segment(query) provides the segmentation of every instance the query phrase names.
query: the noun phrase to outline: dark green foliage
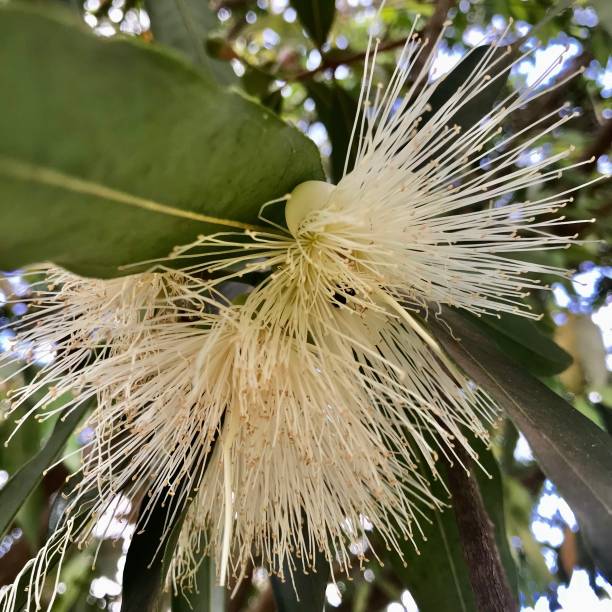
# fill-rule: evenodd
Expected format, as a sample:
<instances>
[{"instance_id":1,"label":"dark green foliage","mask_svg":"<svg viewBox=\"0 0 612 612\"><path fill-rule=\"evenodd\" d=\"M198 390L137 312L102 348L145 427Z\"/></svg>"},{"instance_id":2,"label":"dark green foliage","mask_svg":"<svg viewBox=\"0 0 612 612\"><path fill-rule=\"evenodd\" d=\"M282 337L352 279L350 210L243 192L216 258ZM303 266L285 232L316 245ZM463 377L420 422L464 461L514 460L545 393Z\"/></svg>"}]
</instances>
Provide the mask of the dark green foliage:
<instances>
[{"instance_id":1,"label":"dark green foliage","mask_svg":"<svg viewBox=\"0 0 612 612\"><path fill-rule=\"evenodd\" d=\"M572 364L572 357L552 340L549 336L545 335L533 321L520 316L505 314L498 318L494 316L470 317L473 322L480 325L489 337L493 338L501 350L535 374L542 376L549 376L562 372Z\"/></svg>"},{"instance_id":2,"label":"dark green foliage","mask_svg":"<svg viewBox=\"0 0 612 612\"><path fill-rule=\"evenodd\" d=\"M351 132L357 111L357 104L355 98L344 89L339 83L335 82L329 85L313 80L307 80L305 86L309 95L315 102L319 118L326 127L332 148L330 160L332 182L337 183L342 177L348 150ZM347 171L351 170L354 164L354 147L347 167Z\"/></svg>"},{"instance_id":3,"label":"dark green foliage","mask_svg":"<svg viewBox=\"0 0 612 612\"><path fill-rule=\"evenodd\" d=\"M137 40L120 37L109 41L93 36L79 20L80 12L106 20L114 3L103 1L98 8L84 9L77 0L63 0L71 12L52 2L11 3L0 8L0 222L5 227L0 248L0 270L50 260L86 276L112 277L137 270L120 266L167 255L174 246L214 231L243 231L223 222L257 224L259 207L307 179L324 179L317 148L297 130L280 121L276 113L299 125L320 121L325 125L332 147L328 168L331 181L341 180L357 105L357 94L370 22L354 18L358 12L329 0L291 0L298 23L252 2L210 3L206 0L126 0L122 12L146 7L152 29ZM457 364L494 398L528 439L538 461L523 465L513 461L518 432L504 446L501 472L491 451L478 447L483 470L475 471L509 581L516 590L515 558L519 562L522 594L527 602L570 574L559 555L559 574L551 576L528 526L545 477L552 479L579 519L580 534L592 551L575 564L612 576L612 484L612 452L609 437L533 376L554 376L568 367L572 358L552 341L546 327L511 315L478 318L454 311L444 311L453 335L431 315L426 323ZM408 587L423 612L472 612L476 608L452 507L422 523L427 541L419 542L420 555L407 543L404 548L407 566L381 546L375 548L386 559L371 583L358 576L344 582L341 609L362 612L384 609ZM187 597L160 595L187 511L181 507L167 532L168 507L155 506L143 533L136 534L129 550L124 579L123 611L144 612L170 600L172 612L235 610L232 602L220 603L209 558L203 560L196 578L198 589ZM37 452L46 433L33 433L38 425L30 421L0 457L0 466L13 476L0 492L0 532L19 524L33 551L39 543L40 515L51 505L49 536L62 524L69 499L58 494L52 504L41 492L42 471L56 459L85 411L84 406L54 429L43 449ZM573 86L563 87L508 120L507 134L527 130L518 144L533 136L528 124L568 99L585 114L543 140L555 153L571 144L577 147L570 162L583 158L598 143L597 155L610 151L602 125L608 103L601 98L593 80L581 78ZM539 264L568 268L585 261L603 262L610 182L581 191L564 213L573 219L600 217L596 228L578 226L585 243L568 251L537 254ZM468 24L487 25L495 14L534 23L559 7L553 0L485 0L471 5L467 15L459 10L445 38L450 48L460 44ZM596 0L598 27L579 27L571 11L562 12L537 32L545 41L563 30L585 47L579 65L607 61L612 31L609 0ZM315 573L303 575L297 558L297 572L284 582L271 578L278 612L321 612L330 576L322 558ZM415 1L383 10L381 44L399 50L419 11L426 21L441 3ZM448 123L465 131L479 121L516 83L504 73L476 97L466 87L461 98L467 102ZM438 86L423 124L461 87L490 47L475 48ZM373 82L387 83L396 63L388 52L380 55ZM572 189L591 175L578 169L554 181L554 190ZM611 399L608 386L593 410L608 425ZM508 533L520 536L521 546L513 552L508 544L503 497L509 506ZM83 584L69 586L86 602L91 575L85 573ZM312 71L305 60L315 47L321 52L321 64ZM515 198L543 198L552 194L551 185ZM279 44L261 45L266 27L278 33ZM246 73L236 78L227 59L238 57ZM552 300L539 292L541 310L553 314ZM222 3L232 16L222 24L214 13ZM449 499L440 481L431 488L443 500ZM598 305L605 303L609 287L602 282ZM171 208L164 213L142 208L161 204ZM315 101L315 112L303 105L306 97ZM217 218L220 223L195 219L202 215ZM25 604L26 590L18 595L19 608ZM25 513L36 518L28 531ZM343 77L334 69L346 63ZM228 83L248 95L224 88ZM354 167L354 150L346 167ZM571 548L571 536L561 546Z\"/></svg>"},{"instance_id":4,"label":"dark green foliage","mask_svg":"<svg viewBox=\"0 0 612 612\"><path fill-rule=\"evenodd\" d=\"M296 11L299 19L303 26L317 46L321 47L326 41L335 17L335 4L334 0L290 0L291 4Z\"/></svg>"},{"instance_id":5,"label":"dark green foliage","mask_svg":"<svg viewBox=\"0 0 612 612\"><path fill-rule=\"evenodd\" d=\"M480 329L448 308L443 311L443 320L449 324L456 339L435 319L430 319L430 328L443 347L471 378L493 397L525 436L545 474L553 481L576 514L599 567L608 577L612 576L612 552L607 543L612 541L612 488L610 481L612 470L612 446L609 436L559 396L502 353Z\"/></svg>"},{"instance_id":6,"label":"dark green foliage","mask_svg":"<svg viewBox=\"0 0 612 612\"><path fill-rule=\"evenodd\" d=\"M41 450L17 471L0 491L0 535L4 534L10 527L20 508L35 488L42 480L44 471L60 456L69 438L83 418L89 407L89 403L85 402L78 406L68 415L57 422L50 437Z\"/></svg>"}]
</instances>

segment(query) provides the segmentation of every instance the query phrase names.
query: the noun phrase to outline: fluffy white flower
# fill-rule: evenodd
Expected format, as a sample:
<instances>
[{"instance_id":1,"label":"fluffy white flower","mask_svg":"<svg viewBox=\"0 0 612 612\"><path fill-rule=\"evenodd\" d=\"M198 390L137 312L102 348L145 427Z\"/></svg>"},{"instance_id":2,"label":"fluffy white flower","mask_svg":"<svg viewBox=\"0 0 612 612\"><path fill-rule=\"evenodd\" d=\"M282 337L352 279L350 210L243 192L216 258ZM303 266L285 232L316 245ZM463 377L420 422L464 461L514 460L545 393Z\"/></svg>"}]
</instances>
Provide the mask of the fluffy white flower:
<instances>
[{"instance_id":1,"label":"fluffy white flower","mask_svg":"<svg viewBox=\"0 0 612 612\"><path fill-rule=\"evenodd\" d=\"M358 537L368 537L361 526L362 515L375 524L389 545L397 548L399 538L415 539L415 517L439 503L432 498L418 464L424 456L433 471L438 448L445 452L455 438L463 439L458 426L461 421L480 427L479 400L467 387L460 400L457 381L434 360L428 365L439 378L438 396L430 380L419 381L410 361L431 357L417 337L403 347L409 358L399 349L387 358L374 358L375 346L356 354L347 342L336 346L320 345L314 338L304 341L253 319L246 321L244 307L238 309L234 326L221 325L214 351L207 344L199 356L195 378L203 388L211 390L209 361L219 359L227 366L226 393L217 399L227 406L217 459L211 460L186 524L184 537L190 539L192 547L216 556L223 577L229 556L237 575L252 557L279 574L295 553L306 568L315 563L316 553L320 549L331 564L338 558L347 572L352 562L347 547ZM367 329L355 330L365 343L370 342ZM446 388L450 394L446 404L440 395ZM200 539L209 543L201 549Z\"/></svg>"},{"instance_id":2,"label":"fluffy white flower","mask_svg":"<svg viewBox=\"0 0 612 612\"><path fill-rule=\"evenodd\" d=\"M455 125L455 117L507 71L509 51L493 45L483 55L466 81L435 113L429 105L444 80L430 83L427 79L435 51L410 83L409 79L422 47L413 39L406 45L387 90L372 87L376 49L370 56L361 95L364 110L355 122L356 166L335 186L320 182L305 182L284 198L288 232L278 225L281 234L249 232L251 243L227 233L205 237L172 253L194 273L225 273L224 280L260 273L266 275L239 309L240 351L235 388L249 387L230 455L236 475L211 466L204 480L217 479L196 499L187 532L199 542L197 530L228 534L232 522L237 541L230 554L240 561L255 550L278 572L289 553L299 551L299 558L315 561L311 542L323 549L330 563L339 556L348 567L339 527L344 515L357 525L356 514L366 515L395 547L398 541L389 524L410 524L414 515L410 488L401 485L417 457L437 476L436 461L441 453L453 462L458 444L473 455L465 431L486 439L486 423L495 418L495 407L454 365L429 335L421 315L434 316L438 304L460 307L475 314L505 312L533 317L521 299L539 285L533 274L565 272L516 257L528 251L568 247L572 239L554 232L566 220L555 213L572 199L565 193L497 206L498 199L559 177L558 165L572 150L552 155L531 166L519 167L517 161L536 139L572 118L562 107L540 121L546 126L536 136L520 143L521 132L501 137L501 122L535 96L537 84L510 94L465 131ZM356 498L346 500L346 483L372 470L376 480L392 477L381 491L369 479L361 480ZM335 487L321 481L312 489L311 465L334 477ZM231 549L215 544L208 548L223 569ZM224 530L215 513L224 482L226 487ZM296 529L303 512L307 539ZM393 449L384 463L379 451ZM360 426L374 436L358 436ZM418 493L418 481L410 485Z\"/></svg>"}]
</instances>

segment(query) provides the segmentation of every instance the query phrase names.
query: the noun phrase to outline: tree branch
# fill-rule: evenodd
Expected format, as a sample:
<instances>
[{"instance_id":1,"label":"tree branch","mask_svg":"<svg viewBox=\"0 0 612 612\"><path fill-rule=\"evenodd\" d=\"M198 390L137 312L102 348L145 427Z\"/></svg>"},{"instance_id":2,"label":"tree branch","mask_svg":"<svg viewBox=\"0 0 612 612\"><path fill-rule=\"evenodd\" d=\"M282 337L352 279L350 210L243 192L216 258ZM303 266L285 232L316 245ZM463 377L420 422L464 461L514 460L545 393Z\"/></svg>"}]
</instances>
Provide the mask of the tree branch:
<instances>
[{"instance_id":1,"label":"tree branch","mask_svg":"<svg viewBox=\"0 0 612 612\"><path fill-rule=\"evenodd\" d=\"M348 65L365 60L366 56L366 51L362 51L340 57L333 57L325 58L319 66L312 70L300 72L287 78L287 80L296 81L306 80L319 73L330 69L334 69L341 65ZM380 44L378 50L380 52L386 51L402 47L406 44L408 37Z\"/></svg>"},{"instance_id":2,"label":"tree branch","mask_svg":"<svg viewBox=\"0 0 612 612\"><path fill-rule=\"evenodd\" d=\"M510 612L517 609L517 604L508 583L507 577L503 568L494 535L494 528L486 511L479 488L471 469L472 463L471 459L463 449L457 449L457 454L460 460L447 468L447 483L452 496L452 503L458 527L465 559L468 567L470 579L475 598L476 607L479 612ZM464 466L469 467L467 472Z\"/></svg>"},{"instance_id":3,"label":"tree branch","mask_svg":"<svg viewBox=\"0 0 612 612\"><path fill-rule=\"evenodd\" d=\"M425 61L444 26L449 10L456 4L456 0L438 0L436 3L436 9L419 34L420 38L427 41L423 50L420 55L421 61ZM308 79L316 74L330 69L334 69L341 65L348 65L365 60L366 52L364 51L340 57L333 56L324 58L320 66L312 70L298 73L289 79L293 81L299 81ZM402 47L406 44L408 37L397 40L385 42L381 43L378 48L379 52L387 51ZM414 69L418 73L418 67Z\"/></svg>"},{"instance_id":4,"label":"tree branch","mask_svg":"<svg viewBox=\"0 0 612 612\"><path fill-rule=\"evenodd\" d=\"M444 27L449 11L456 5L456 0L437 0L436 7L434 12L419 34L422 40L426 41L425 45L418 58L414 70L414 74L418 74L424 65Z\"/></svg>"}]
</instances>

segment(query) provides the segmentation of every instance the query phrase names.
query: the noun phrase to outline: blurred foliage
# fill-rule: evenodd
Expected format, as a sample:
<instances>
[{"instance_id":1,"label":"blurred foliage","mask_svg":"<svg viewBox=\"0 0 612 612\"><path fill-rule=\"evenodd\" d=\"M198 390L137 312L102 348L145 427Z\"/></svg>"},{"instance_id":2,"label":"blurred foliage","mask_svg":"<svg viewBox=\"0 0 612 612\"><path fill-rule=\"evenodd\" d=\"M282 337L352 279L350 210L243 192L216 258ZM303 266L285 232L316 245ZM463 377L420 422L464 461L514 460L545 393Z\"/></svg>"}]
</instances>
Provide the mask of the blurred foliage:
<instances>
[{"instance_id":1,"label":"blurred foliage","mask_svg":"<svg viewBox=\"0 0 612 612\"><path fill-rule=\"evenodd\" d=\"M370 31L376 12L373 2L362 0L313 1L263 0L215 0L208 5L202 0L85 0L63 0L102 36L125 33L152 44L168 44L222 83L231 83L309 135L322 151L329 176L336 182L342 175ZM508 130L529 139L533 123L565 101L581 115L543 138L532 149L533 160L544 152L575 149L566 164L594 160L560 177L553 187L541 186L514 197L534 199L574 188L611 166L612 118L612 5L609 0L577 1L572 9L550 15L558 6L557 0L442 0L438 2L388 0L382 14L383 30L376 32L383 49L374 79L385 84L393 71L396 50L404 43L419 13L419 29L433 28L447 13L453 24L444 31L442 66L450 67L484 36L501 32L508 26L515 39L525 35L524 48L534 47L528 27L544 21L536 34L544 48L568 48L573 55L553 78L560 83L573 72L581 73L539 98L509 121ZM574 282L551 277L564 300L555 300L550 292L538 292L529 298L534 309L544 315L541 322L482 322L502 349L566 398L603 430L612 433L612 389L604 360L611 358L591 317L603 312L612 299L609 237L612 217L612 187L608 179L582 189L565 213L570 221L598 218L598 224L583 222L568 226L568 233L576 232L583 241L574 249L534 255L541 264L600 272L589 296ZM551 486L514 427L507 420L496 427L492 452L483 454L492 472L502 474L494 483L479 475L482 492L504 550L510 550L517 571L521 602L526 606L545 596L555 603L559 584L568 583L575 568L586 568L592 587L601 594L602 579L574 521L557 512L541 515L542 500L552 500ZM351 576L329 592L328 608L354 612L376 612L401 599L409 610L413 600L404 593L409 587L422 612L440 612L440 601L456 598L458 584L465 581L465 568L454 569L457 541L433 534L421 559L417 572L390 553L382 566L370 555L368 541L355 542L356 563ZM124 536L130 536L137 510L126 499L123 518L96 531L101 550L92 570L93 550L71 550L61 577L61 594L53 610L79 612L101 608L118 610L119 580L127 549ZM69 469L60 465L58 474L45 474L0 543L0 581L7 584L44 538L50 509ZM0 446L0 474L12 474L39 452L51 433L54 424L28 421L15 435L8 451ZM224 606L228 612L272 612L275 607L268 578L255 567L252 580L245 580ZM219 598L211 597L209 565L205 562L197 576L201 597L192 600L195 610L220 609ZM539 69L537 52L519 69L514 69L505 87L517 87ZM437 523L456 530L451 512L436 516ZM14 423L0 420L0 437L5 440ZM549 523L550 538L534 528L534 521ZM174 598L173 610L190 609L180 598ZM14 315L6 307L2 324L9 324ZM17 375L12 384L31 374L27 370ZM0 399L5 400L8 388L0 389ZM567 365L569 353L574 363L557 376ZM551 343L552 335L565 352ZM611 314L601 321L610 326ZM472 609L467 603L455 609ZM10 287L1 289L8 298ZM445 579L447 569L454 580Z\"/></svg>"}]
</instances>

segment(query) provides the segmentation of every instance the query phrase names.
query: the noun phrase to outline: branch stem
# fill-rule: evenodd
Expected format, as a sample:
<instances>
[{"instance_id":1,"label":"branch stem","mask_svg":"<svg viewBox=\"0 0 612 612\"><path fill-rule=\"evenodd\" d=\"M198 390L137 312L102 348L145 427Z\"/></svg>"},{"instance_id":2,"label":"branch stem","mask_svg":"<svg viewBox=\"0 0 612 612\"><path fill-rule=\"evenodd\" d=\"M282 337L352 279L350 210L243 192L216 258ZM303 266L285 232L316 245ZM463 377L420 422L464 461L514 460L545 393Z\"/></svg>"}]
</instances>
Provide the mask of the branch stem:
<instances>
[{"instance_id":1,"label":"branch stem","mask_svg":"<svg viewBox=\"0 0 612 612\"><path fill-rule=\"evenodd\" d=\"M334 69L341 65L348 65L365 60L367 53L366 51L358 52L339 58L329 59L331 58L324 59L319 66L311 70L295 73L297 74L285 76L285 79L289 81L299 81L306 80L319 73L327 70ZM378 53L391 50L405 46L409 38L405 37L398 40L390 41L381 43L378 48Z\"/></svg>"},{"instance_id":2,"label":"branch stem","mask_svg":"<svg viewBox=\"0 0 612 612\"><path fill-rule=\"evenodd\" d=\"M457 449L459 460L447 469L447 484L452 495L452 504L458 527L462 546L478 612L511 612L518 609L501 561L494 534L494 527L488 515L476 480L472 470L472 460L463 449Z\"/></svg>"}]
</instances>

